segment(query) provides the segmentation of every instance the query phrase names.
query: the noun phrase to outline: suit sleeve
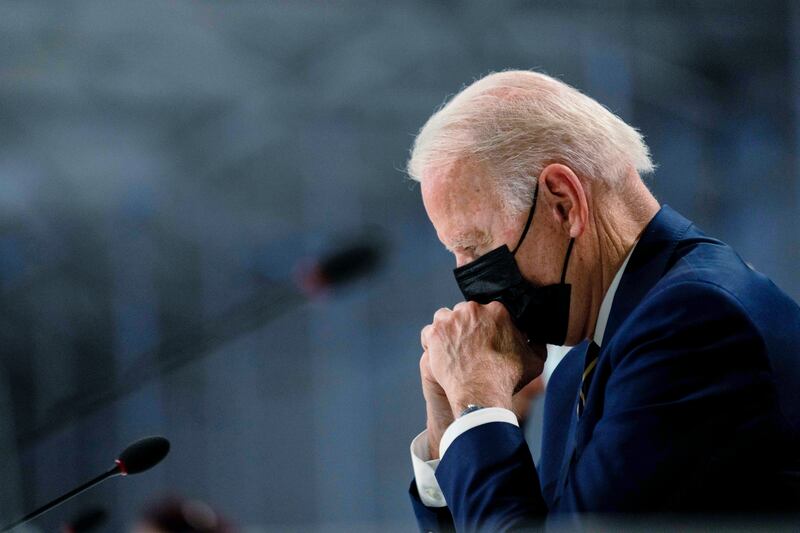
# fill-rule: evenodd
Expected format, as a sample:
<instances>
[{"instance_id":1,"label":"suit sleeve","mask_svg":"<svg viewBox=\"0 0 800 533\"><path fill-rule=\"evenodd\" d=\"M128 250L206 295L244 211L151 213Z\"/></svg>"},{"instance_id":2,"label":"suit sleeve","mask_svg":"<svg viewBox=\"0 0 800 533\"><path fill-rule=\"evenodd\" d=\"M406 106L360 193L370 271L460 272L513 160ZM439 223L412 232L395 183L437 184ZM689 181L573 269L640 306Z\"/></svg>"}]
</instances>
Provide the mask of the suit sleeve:
<instances>
[{"instance_id":1,"label":"suit sleeve","mask_svg":"<svg viewBox=\"0 0 800 533\"><path fill-rule=\"evenodd\" d=\"M416 480L412 480L409 492L414 512L421 532L430 533L447 533L455 531L453 520L448 507L428 507L421 501L418 490Z\"/></svg>"},{"instance_id":2,"label":"suit sleeve","mask_svg":"<svg viewBox=\"0 0 800 533\"><path fill-rule=\"evenodd\" d=\"M729 440L738 423L760 409L760 402L769 396L769 374L765 364L763 343L740 304L725 291L705 282L683 282L648 298L615 334L609 345L613 370L605 377L602 415L590 435L583 434L580 422L575 437L585 442L575 455L549 512L639 512L666 509L694 475L701 475L707 460L721 443ZM441 460L436 473L458 531L506 531L535 526L548 512L539 487L537 472L519 429L507 424L487 424L459 436Z\"/></svg>"},{"instance_id":3,"label":"suit sleeve","mask_svg":"<svg viewBox=\"0 0 800 533\"><path fill-rule=\"evenodd\" d=\"M445 495L457 532L528 530L540 524L547 511L539 486L538 476L522 431L519 427L505 422L494 422L473 428L454 440L440 462L436 472L436 477Z\"/></svg>"},{"instance_id":4,"label":"suit sleeve","mask_svg":"<svg viewBox=\"0 0 800 533\"><path fill-rule=\"evenodd\" d=\"M453 520L435 475L439 460L431 461L429 457L427 431L422 431L411 443L410 450L415 477L410 493L413 507L421 530L428 532L451 531L454 527ZM440 455L445 455L449 447L460 435L482 425L500 422L516 427L520 426L516 416L512 411L501 408L484 408L457 418L447 429L440 440L439 451Z\"/></svg>"}]
</instances>

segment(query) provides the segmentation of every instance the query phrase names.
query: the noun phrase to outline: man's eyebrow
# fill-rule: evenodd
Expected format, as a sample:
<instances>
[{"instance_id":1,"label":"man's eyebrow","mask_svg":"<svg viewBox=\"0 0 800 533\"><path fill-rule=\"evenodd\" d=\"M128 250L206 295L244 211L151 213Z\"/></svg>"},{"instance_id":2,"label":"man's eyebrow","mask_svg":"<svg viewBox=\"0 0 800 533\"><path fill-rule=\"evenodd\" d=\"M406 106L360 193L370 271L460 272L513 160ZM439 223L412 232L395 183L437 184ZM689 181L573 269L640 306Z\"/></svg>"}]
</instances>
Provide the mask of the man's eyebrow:
<instances>
[{"instance_id":1,"label":"man's eyebrow","mask_svg":"<svg viewBox=\"0 0 800 533\"><path fill-rule=\"evenodd\" d=\"M478 230L474 230L454 236L454 238L446 247L451 253L458 249L479 248L492 242L491 235L484 231Z\"/></svg>"}]
</instances>

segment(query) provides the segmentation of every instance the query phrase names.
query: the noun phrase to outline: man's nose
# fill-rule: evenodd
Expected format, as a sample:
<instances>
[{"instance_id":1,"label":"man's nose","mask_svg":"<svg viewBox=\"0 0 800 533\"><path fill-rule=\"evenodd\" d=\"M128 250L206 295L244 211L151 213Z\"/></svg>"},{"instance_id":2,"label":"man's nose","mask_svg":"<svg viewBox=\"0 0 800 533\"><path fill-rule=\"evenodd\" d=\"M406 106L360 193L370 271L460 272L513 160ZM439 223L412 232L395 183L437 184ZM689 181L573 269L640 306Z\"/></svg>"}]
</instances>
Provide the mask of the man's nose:
<instances>
[{"instance_id":1,"label":"man's nose","mask_svg":"<svg viewBox=\"0 0 800 533\"><path fill-rule=\"evenodd\" d=\"M465 265L473 261L475 258L467 254L459 253L455 253L456 265L457 268Z\"/></svg>"}]
</instances>

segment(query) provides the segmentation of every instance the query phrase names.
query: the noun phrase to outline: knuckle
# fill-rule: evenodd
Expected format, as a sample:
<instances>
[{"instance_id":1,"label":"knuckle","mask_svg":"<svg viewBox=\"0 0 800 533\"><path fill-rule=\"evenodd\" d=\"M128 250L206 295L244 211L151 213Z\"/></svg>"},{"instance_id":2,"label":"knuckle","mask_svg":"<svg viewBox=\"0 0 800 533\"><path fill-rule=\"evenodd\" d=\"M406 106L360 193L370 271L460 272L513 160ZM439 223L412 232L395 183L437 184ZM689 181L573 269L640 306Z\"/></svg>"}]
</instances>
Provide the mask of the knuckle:
<instances>
[{"instance_id":1,"label":"knuckle","mask_svg":"<svg viewBox=\"0 0 800 533\"><path fill-rule=\"evenodd\" d=\"M430 330L431 332L432 325L428 324L430 325L427 325L423 328L422 329L420 333L420 340L423 346L425 346L430 335Z\"/></svg>"},{"instance_id":2,"label":"knuckle","mask_svg":"<svg viewBox=\"0 0 800 533\"><path fill-rule=\"evenodd\" d=\"M466 302L461 302L454 308L454 312L458 312L459 315L473 315L479 311L480 305L473 301L464 301Z\"/></svg>"},{"instance_id":3,"label":"knuckle","mask_svg":"<svg viewBox=\"0 0 800 533\"><path fill-rule=\"evenodd\" d=\"M472 308L476 305L474 301L464 301L457 303L453 310L455 311L459 311Z\"/></svg>"},{"instance_id":4,"label":"knuckle","mask_svg":"<svg viewBox=\"0 0 800 533\"><path fill-rule=\"evenodd\" d=\"M446 308L439 308L434 314L434 321L442 320L448 316L451 312L450 309Z\"/></svg>"},{"instance_id":5,"label":"knuckle","mask_svg":"<svg viewBox=\"0 0 800 533\"><path fill-rule=\"evenodd\" d=\"M495 300L487 304L487 308L494 313L501 313L505 310L505 306L500 302Z\"/></svg>"}]
</instances>

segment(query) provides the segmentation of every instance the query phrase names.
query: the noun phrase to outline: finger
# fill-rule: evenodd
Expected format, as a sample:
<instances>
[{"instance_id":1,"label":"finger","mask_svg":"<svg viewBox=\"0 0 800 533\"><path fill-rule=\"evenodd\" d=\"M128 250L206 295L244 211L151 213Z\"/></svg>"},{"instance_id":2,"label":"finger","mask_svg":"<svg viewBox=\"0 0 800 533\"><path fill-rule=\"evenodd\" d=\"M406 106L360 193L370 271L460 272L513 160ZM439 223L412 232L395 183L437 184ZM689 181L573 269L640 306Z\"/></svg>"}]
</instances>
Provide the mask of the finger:
<instances>
[{"instance_id":1,"label":"finger","mask_svg":"<svg viewBox=\"0 0 800 533\"><path fill-rule=\"evenodd\" d=\"M545 388L544 381L543 377L541 375L534 379L525 385L518 391L516 395L526 399L531 400L536 397L543 393Z\"/></svg>"},{"instance_id":2,"label":"finger","mask_svg":"<svg viewBox=\"0 0 800 533\"><path fill-rule=\"evenodd\" d=\"M506 315L510 316L505 306L499 301L495 300L495 301L490 302L484 306L486 309L496 316L501 316Z\"/></svg>"},{"instance_id":3,"label":"finger","mask_svg":"<svg viewBox=\"0 0 800 533\"><path fill-rule=\"evenodd\" d=\"M432 332L432 328L434 327L430 324L424 327L421 331L421 335L420 339L423 350L427 353L428 345L428 340Z\"/></svg>"},{"instance_id":4,"label":"finger","mask_svg":"<svg viewBox=\"0 0 800 533\"><path fill-rule=\"evenodd\" d=\"M459 302L454 306L453 311L456 311L464 308L470 304L475 303L471 301L462 301L460 302Z\"/></svg>"},{"instance_id":5,"label":"finger","mask_svg":"<svg viewBox=\"0 0 800 533\"><path fill-rule=\"evenodd\" d=\"M451 315L453 311L452 311L448 308L444 307L446 308L441 308L437 310L434 314L434 322L439 321L445 319Z\"/></svg>"},{"instance_id":6,"label":"finger","mask_svg":"<svg viewBox=\"0 0 800 533\"><path fill-rule=\"evenodd\" d=\"M453 308L453 312L474 311L478 310L480 306L479 304L473 301L465 301L457 303Z\"/></svg>"}]
</instances>

